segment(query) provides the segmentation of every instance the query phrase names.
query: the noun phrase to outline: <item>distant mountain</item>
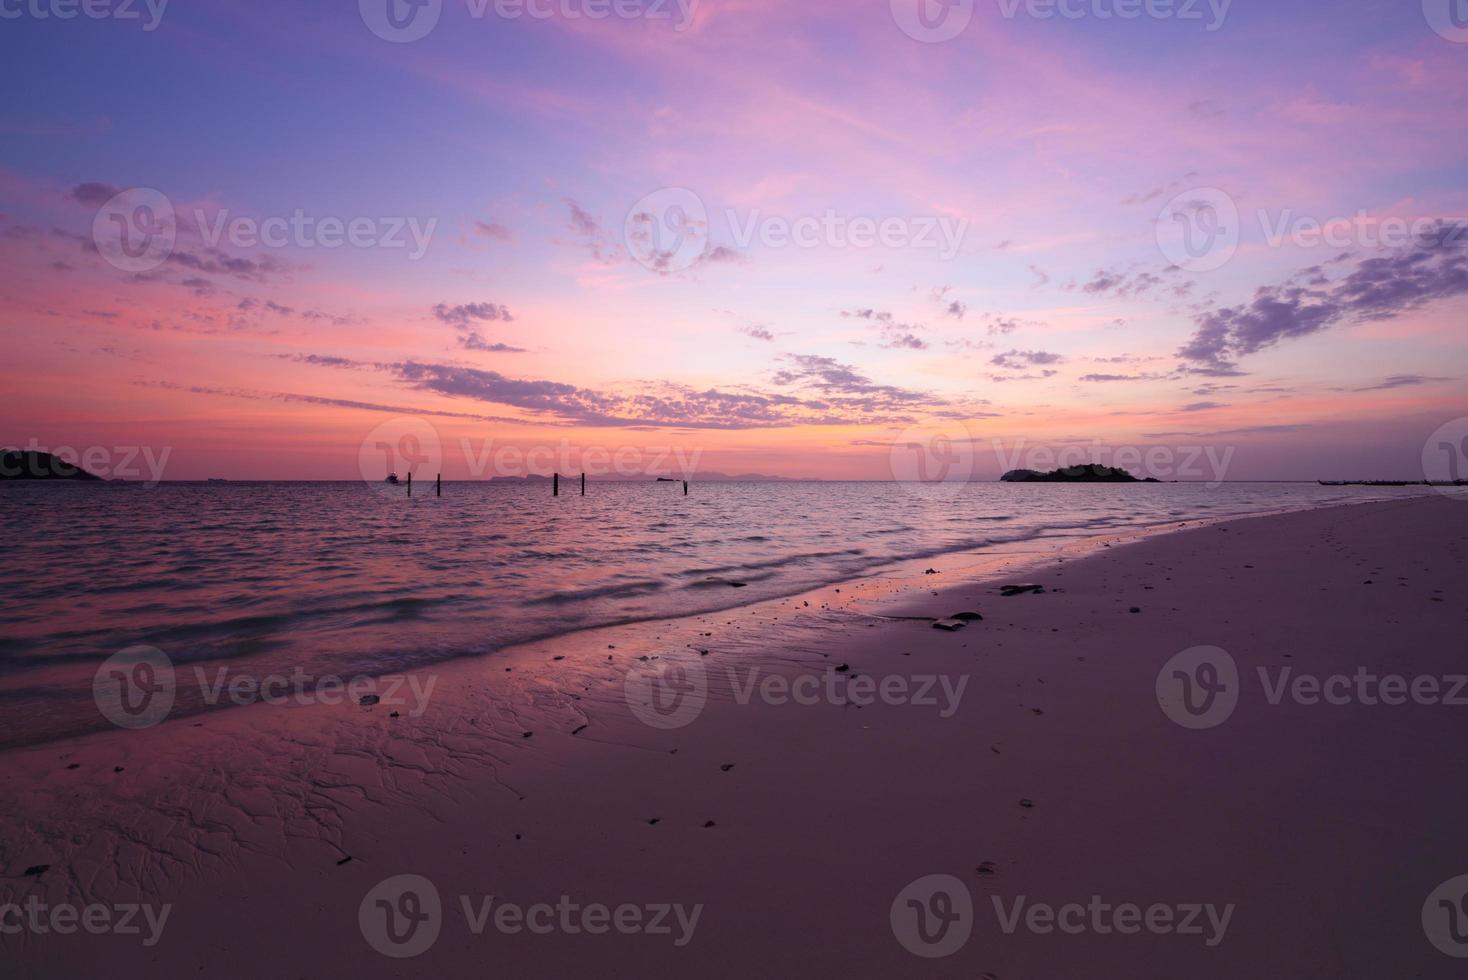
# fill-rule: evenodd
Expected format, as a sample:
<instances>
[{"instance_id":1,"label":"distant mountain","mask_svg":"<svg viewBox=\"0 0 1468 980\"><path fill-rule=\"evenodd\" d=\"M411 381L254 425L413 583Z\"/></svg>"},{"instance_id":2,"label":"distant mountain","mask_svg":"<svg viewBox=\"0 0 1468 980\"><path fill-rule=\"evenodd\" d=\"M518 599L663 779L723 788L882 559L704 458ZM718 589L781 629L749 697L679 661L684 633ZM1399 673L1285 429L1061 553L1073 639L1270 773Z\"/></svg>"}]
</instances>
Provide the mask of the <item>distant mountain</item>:
<instances>
[{"instance_id":1,"label":"distant mountain","mask_svg":"<svg viewBox=\"0 0 1468 980\"><path fill-rule=\"evenodd\" d=\"M1098 464L1086 464L1063 468L1043 473L1027 469L1017 469L1006 472L1001 478L1001 482L1045 482L1068 483L1097 482L1104 483L1160 482L1153 478L1138 479L1125 469L1109 467Z\"/></svg>"},{"instance_id":2,"label":"distant mountain","mask_svg":"<svg viewBox=\"0 0 1468 980\"><path fill-rule=\"evenodd\" d=\"M50 480L101 481L102 478L73 465L50 453L33 451L7 450L0 454L0 481L21 480Z\"/></svg>"}]
</instances>

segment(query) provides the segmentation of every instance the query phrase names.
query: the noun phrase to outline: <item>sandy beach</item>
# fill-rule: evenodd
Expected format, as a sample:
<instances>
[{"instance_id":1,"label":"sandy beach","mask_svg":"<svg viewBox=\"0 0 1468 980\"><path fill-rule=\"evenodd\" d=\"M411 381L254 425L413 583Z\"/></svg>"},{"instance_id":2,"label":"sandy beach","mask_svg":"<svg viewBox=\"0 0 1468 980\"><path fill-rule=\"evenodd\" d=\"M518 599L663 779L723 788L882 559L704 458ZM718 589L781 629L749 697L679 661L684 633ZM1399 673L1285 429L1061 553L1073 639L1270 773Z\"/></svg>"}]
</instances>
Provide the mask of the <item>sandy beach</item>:
<instances>
[{"instance_id":1,"label":"sandy beach","mask_svg":"<svg viewBox=\"0 0 1468 980\"><path fill-rule=\"evenodd\" d=\"M977 569L964 557L708 616L592 631L443 666L378 691L379 702L261 704L10 751L0 757L0 898L33 919L1 936L11 976L773 976L1444 977L1458 974L1449 920L1434 891L1468 870L1468 799L1452 759L1468 706L1461 641L1468 626L1468 501L1435 495L1180 528ZM136 929L89 933L86 905L96 917L129 915ZM963 611L981 615L950 633L931 622ZM1044 591L1002 595L1004 584L1040 584Z\"/></svg>"}]
</instances>

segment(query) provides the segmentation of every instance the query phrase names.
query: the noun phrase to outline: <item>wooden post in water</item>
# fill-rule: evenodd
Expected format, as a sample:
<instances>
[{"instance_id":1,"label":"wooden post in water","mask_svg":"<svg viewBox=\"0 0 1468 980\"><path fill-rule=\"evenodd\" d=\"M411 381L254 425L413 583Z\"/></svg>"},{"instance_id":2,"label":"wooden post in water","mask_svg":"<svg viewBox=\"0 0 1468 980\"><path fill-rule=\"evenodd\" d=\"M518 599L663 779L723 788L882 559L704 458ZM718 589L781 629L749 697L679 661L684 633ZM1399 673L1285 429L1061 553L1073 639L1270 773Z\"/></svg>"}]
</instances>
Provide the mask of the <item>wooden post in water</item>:
<instances>
[{"instance_id":1,"label":"wooden post in water","mask_svg":"<svg viewBox=\"0 0 1468 980\"><path fill-rule=\"evenodd\" d=\"M553 496L559 496L559 474L555 473L553 476Z\"/></svg>"},{"instance_id":2,"label":"wooden post in water","mask_svg":"<svg viewBox=\"0 0 1468 980\"><path fill-rule=\"evenodd\" d=\"M585 496L586 492L586 477L584 471L581 475L580 494L581 496Z\"/></svg>"},{"instance_id":3,"label":"wooden post in water","mask_svg":"<svg viewBox=\"0 0 1468 980\"><path fill-rule=\"evenodd\" d=\"M436 482L436 496L441 497L442 493L441 488L441 473L437 475Z\"/></svg>"},{"instance_id":4,"label":"wooden post in water","mask_svg":"<svg viewBox=\"0 0 1468 980\"><path fill-rule=\"evenodd\" d=\"M410 470L407 477L407 495L411 498L412 490L412 474Z\"/></svg>"},{"instance_id":5,"label":"wooden post in water","mask_svg":"<svg viewBox=\"0 0 1468 980\"><path fill-rule=\"evenodd\" d=\"M688 481L684 479L683 484L683 495L688 496Z\"/></svg>"}]
</instances>

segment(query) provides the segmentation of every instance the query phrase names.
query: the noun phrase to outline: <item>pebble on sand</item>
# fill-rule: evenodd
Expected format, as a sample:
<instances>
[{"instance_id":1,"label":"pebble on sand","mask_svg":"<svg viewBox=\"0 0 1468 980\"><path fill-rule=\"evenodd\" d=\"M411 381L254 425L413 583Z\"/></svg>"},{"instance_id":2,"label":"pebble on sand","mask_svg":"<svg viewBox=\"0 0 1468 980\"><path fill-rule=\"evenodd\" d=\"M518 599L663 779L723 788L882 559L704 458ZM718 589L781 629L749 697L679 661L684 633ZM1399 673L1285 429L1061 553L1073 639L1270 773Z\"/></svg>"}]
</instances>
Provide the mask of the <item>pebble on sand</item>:
<instances>
[{"instance_id":1,"label":"pebble on sand","mask_svg":"<svg viewBox=\"0 0 1468 980\"><path fill-rule=\"evenodd\" d=\"M963 629L967 624L965 621L954 619L941 619L935 620L932 624L932 628L946 631L953 632Z\"/></svg>"},{"instance_id":2,"label":"pebble on sand","mask_svg":"<svg viewBox=\"0 0 1468 980\"><path fill-rule=\"evenodd\" d=\"M1001 596L1008 597L1028 593L1041 594L1045 591L1044 586L1037 584L1011 584L1000 587Z\"/></svg>"}]
</instances>

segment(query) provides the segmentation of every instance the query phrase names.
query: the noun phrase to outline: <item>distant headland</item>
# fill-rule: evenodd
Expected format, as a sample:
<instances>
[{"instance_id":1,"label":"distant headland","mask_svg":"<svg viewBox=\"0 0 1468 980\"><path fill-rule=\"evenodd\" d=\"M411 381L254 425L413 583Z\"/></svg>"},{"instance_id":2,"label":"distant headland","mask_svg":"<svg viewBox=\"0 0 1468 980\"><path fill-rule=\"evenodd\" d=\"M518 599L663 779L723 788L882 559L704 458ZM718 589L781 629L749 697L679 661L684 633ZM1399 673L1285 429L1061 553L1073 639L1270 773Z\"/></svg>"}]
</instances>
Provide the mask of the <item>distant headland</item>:
<instances>
[{"instance_id":1,"label":"distant headland","mask_svg":"<svg viewBox=\"0 0 1468 980\"><path fill-rule=\"evenodd\" d=\"M0 454L0 481L25 480L101 481L102 478L47 452L14 450L7 450Z\"/></svg>"},{"instance_id":2,"label":"distant headland","mask_svg":"<svg viewBox=\"0 0 1468 980\"><path fill-rule=\"evenodd\" d=\"M1147 482L1152 483L1161 482L1153 478L1139 479L1124 469L1095 464L1084 464L1043 472L1026 469L1017 469L1006 472L1001 478L1001 482L1118 483Z\"/></svg>"}]
</instances>

